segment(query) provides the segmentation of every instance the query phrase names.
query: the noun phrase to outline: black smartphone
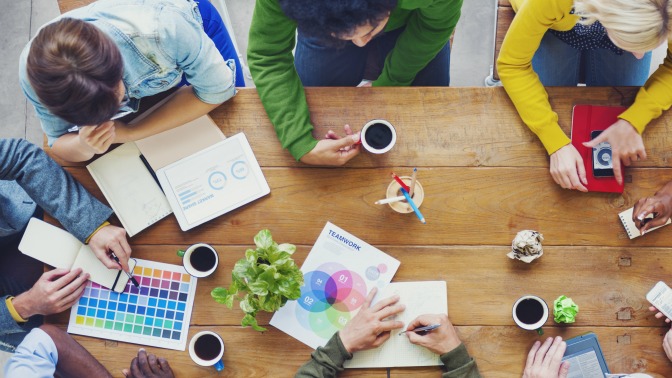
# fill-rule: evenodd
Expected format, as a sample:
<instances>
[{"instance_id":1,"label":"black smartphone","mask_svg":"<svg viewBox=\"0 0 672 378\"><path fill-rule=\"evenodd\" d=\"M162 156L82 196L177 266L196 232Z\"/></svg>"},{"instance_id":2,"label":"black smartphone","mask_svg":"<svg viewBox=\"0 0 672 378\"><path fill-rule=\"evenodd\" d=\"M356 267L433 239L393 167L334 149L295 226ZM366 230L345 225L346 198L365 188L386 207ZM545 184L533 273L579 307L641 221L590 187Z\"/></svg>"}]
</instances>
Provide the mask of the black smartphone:
<instances>
[{"instance_id":1,"label":"black smartphone","mask_svg":"<svg viewBox=\"0 0 672 378\"><path fill-rule=\"evenodd\" d=\"M612 149L608 142L602 142L593 148L592 154L593 168L593 173L594 177L613 177ZM592 140L599 136L603 130L596 130L591 132L591 140Z\"/></svg>"}]
</instances>

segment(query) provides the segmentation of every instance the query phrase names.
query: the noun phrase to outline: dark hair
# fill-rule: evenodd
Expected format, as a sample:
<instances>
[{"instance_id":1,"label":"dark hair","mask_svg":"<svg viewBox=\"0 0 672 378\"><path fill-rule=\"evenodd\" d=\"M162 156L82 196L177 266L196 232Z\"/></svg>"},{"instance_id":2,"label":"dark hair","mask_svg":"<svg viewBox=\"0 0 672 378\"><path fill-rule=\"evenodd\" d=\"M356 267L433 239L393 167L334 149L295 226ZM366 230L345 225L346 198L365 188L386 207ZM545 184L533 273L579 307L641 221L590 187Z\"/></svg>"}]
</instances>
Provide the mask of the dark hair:
<instances>
[{"instance_id":1,"label":"dark hair","mask_svg":"<svg viewBox=\"0 0 672 378\"><path fill-rule=\"evenodd\" d=\"M282 9L287 16L297 22L298 29L307 36L334 43L341 37L351 34L358 27L369 23L375 25L388 16L389 12L397 5L397 0L279 0Z\"/></svg>"},{"instance_id":2,"label":"dark hair","mask_svg":"<svg viewBox=\"0 0 672 378\"><path fill-rule=\"evenodd\" d=\"M32 42L27 59L27 73L30 83L41 103L55 115L69 122L79 125L97 125L110 119L117 112L119 105L118 86L123 74L123 61L119 50L115 43L96 27L84 21L70 18L65 18L43 27Z\"/></svg>"}]
</instances>

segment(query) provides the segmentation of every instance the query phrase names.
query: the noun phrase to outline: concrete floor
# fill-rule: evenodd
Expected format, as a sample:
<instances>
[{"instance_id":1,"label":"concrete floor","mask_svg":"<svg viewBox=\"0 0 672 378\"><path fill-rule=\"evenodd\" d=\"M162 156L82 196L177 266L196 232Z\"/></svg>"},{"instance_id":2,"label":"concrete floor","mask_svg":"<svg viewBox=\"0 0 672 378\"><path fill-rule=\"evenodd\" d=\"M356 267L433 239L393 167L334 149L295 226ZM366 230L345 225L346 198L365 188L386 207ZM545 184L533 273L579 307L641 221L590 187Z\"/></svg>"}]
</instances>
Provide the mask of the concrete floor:
<instances>
[{"instance_id":1,"label":"concrete floor","mask_svg":"<svg viewBox=\"0 0 672 378\"><path fill-rule=\"evenodd\" d=\"M5 2L4 11L0 13L0 66L7 68L0 71L0 82L5 83L0 89L0 114L4 114L0 129L0 138L25 138L38 145L42 144L42 133L32 107L25 100L18 84L18 58L22 49L40 26L59 14L56 0L21 0ZM461 19L458 24L455 34L451 57L451 86L483 86L484 77L488 76L493 57L494 23L496 0L470 0L464 2ZM247 46L248 31L254 4L253 0L212 0L216 6L218 1L225 1L239 50L244 57ZM664 47L655 52L652 67L656 67L663 59L665 52ZM0 367L7 355L0 353Z\"/></svg>"}]
</instances>

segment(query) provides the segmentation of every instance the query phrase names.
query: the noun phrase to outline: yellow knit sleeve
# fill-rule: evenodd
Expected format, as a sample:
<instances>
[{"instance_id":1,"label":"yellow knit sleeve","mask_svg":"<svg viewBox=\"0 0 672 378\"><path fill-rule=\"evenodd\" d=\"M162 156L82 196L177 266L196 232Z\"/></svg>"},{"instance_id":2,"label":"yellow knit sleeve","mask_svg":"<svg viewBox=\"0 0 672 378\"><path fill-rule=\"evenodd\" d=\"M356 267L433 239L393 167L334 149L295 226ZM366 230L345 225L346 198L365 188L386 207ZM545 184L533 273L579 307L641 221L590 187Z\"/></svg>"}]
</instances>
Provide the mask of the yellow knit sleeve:
<instances>
[{"instance_id":1,"label":"yellow knit sleeve","mask_svg":"<svg viewBox=\"0 0 672 378\"><path fill-rule=\"evenodd\" d=\"M550 155L570 142L558 123L558 116L551 108L546 91L532 67L532 59L539 46L544 35L549 29L562 30L570 30L576 23L577 17L569 13L573 6L573 0L520 0L511 2L517 12L504 40L497 61L497 68L502 83L523 121L539 138Z\"/></svg>"},{"instance_id":2,"label":"yellow knit sleeve","mask_svg":"<svg viewBox=\"0 0 672 378\"><path fill-rule=\"evenodd\" d=\"M668 47L667 54L662 65L651 75L644 85L639 91L633 104L623 113L619 117L631 123L637 130L641 134L644 130L650 121L660 116L664 110L669 109L672 104L672 43L668 42Z\"/></svg>"}]
</instances>

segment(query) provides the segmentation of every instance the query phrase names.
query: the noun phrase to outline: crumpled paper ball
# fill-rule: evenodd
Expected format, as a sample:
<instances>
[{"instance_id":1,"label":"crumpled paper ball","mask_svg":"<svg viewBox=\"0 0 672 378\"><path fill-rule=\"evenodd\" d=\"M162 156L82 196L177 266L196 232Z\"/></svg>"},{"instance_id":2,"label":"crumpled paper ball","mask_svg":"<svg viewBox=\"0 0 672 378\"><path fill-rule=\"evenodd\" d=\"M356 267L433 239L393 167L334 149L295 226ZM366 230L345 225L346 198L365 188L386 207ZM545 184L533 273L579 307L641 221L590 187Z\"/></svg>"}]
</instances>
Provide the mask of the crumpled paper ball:
<instances>
[{"instance_id":1,"label":"crumpled paper ball","mask_svg":"<svg viewBox=\"0 0 672 378\"><path fill-rule=\"evenodd\" d=\"M565 295L562 295L554 301L554 318L555 322L560 323L574 323L577 315L579 311L579 307L574 302L571 298L566 297Z\"/></svg>"},{"instance_id":2,"label":"crumpled paper ball","mask_svg":"<svg viewBox=\"0 0 672 378\"><path fill-rule=\"evenodd\" d=\"M544 240L543 235L536 231L532 230L524 230L519 232L513 240L512 245L512 251L507 254L508 257L512 259L517 259L527 263L529 263L543 255L543 248L541 242Z\"/></svg>"}]
</instances>

